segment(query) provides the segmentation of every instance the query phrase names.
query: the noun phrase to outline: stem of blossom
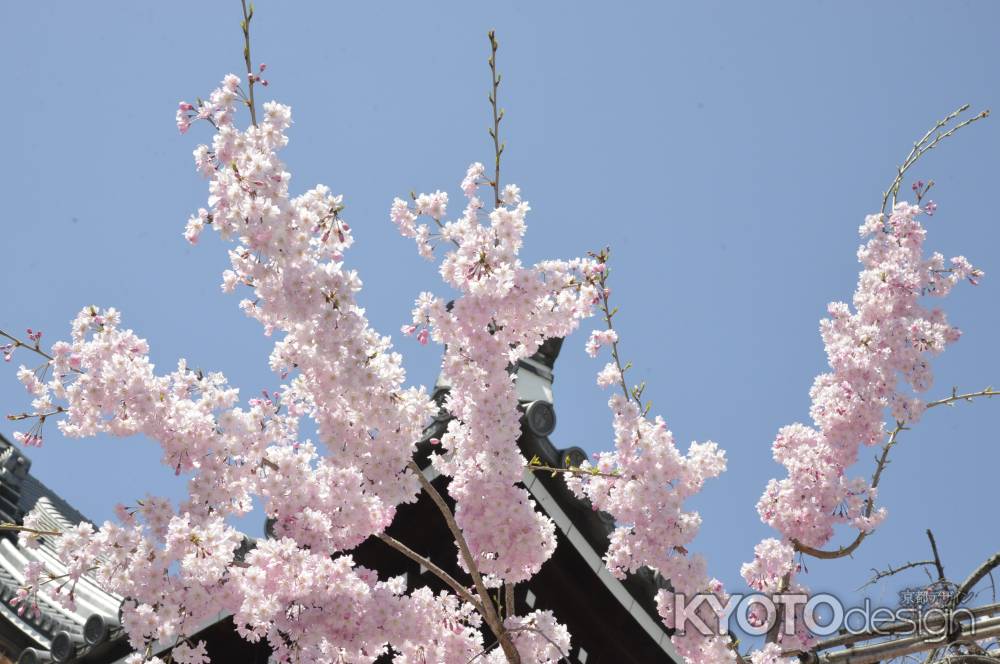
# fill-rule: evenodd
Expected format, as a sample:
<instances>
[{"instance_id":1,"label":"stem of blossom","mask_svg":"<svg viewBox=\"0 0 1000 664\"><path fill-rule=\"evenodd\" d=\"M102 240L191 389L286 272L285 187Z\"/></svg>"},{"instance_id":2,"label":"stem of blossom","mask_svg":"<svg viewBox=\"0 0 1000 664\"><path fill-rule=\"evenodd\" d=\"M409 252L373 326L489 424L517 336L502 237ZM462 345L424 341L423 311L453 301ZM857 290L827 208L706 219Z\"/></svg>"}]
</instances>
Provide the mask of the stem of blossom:
<instances>
[{"instance_id":1,"label":"stem of blossom","mask_svg":"<svg viewBox=\"0 0 1000 664\"><path fill-rule=\"evenodd\" d=\"M807 546L793 539L792 543L797 551L821 559L835 559L851 555L871 532L861 531L848 546L833 550L823 550ZM904 421L898 421L897 425L890 435L878 459L871 483L871 489L877 489L883 472L888 463L889 452L897 442L898 433L906 429ZM944 405L951 405L962 400L969 401L981 397L991 397L1000 395L1000 391L996 391L991 386L977 392L958 394L957 389L953 389L951 396L927 403L925 408L928 409ZM874 497L869 495L864 512L865 517L870 517L874 510Z\"/></svg>"},{"instance_id":2,"label":"stem of blossom","mask_svg":"<svg viewBox=\"0 0 1000 664\"><path fill-rule=\"evenodd\" d=\"M491 47L491 55L488 61L491 72L492 89L489 99L492 108L493 126L489 133L493 140L495 149L495 174L491 183L495 196L495 207L499 208L501 204L500 191L500 161L505 145L500 142L499 135L499 126L504 114L503 110L498 108L498 90L502 77L496 73L496 55L498 48L498 43L496 39L494 30L489 30L488 35Z\"/></svg>"},{"instance_id":3,"label":"stem of blossom","mask_svg":"<svg viewBox=\"0 0 1000 664\"><path fill-rule=\"evenodd\" d=\"M254 12L253 4L251 3L248 11L246 0L241 0L243 15L243 20L241 26L244 37L244 47L243 51L248 77L248 103L253 126L257 126L254 96L255 75L253 72L250 49L250 25Z\"/></svg>"},{"instance_id":4,"label":"stem of blossom","mask_svg":"<svg viewBox=\"0 0 1000 664\"><path fill-rule=\"evenodd\" d=\"M882 209L885 214L888 201L891 195L893 205L896 204L900 185L907 170L915 164L923 154L937 146L942 141L964 127L990 115L990 111L987 109L955 126L947 132L938 134L931 138L932 134L944 127L961 114L971 107L966 103L935 124L920 140L916 142L904 161L897 169L897 175L887 190L883 193Z\"/></svg>"},{"instance_id":5,"label":"stem of blossom","mask_svg":"<svg viewBox=\"0 0 1000 664\"><path fill-rule=\"evenodd\" d=\"M383 533L377 536L380 540L412 560L423 566L454 590L458 596L482 613L483 609L479 601L468 592L457 580L427 558L417 553L397 539L387 534Z\"/></svg>"},{"instance_id":6,"label":"stem of blossom","mask_svg":"<svg viewBox=\"0 0 1000 664\"><path fill-rule=\"evenodd\" d=\"M411 460L408 466L437 507L442 515L458 547L464 563L473 579L477 593L480 597L483 617L497 638L510 664L520 664L520 657L506 630L487 589L462 532L457 523L451 510L442 496L425 476L417 464Z\"/></svg>"}]
</instances>

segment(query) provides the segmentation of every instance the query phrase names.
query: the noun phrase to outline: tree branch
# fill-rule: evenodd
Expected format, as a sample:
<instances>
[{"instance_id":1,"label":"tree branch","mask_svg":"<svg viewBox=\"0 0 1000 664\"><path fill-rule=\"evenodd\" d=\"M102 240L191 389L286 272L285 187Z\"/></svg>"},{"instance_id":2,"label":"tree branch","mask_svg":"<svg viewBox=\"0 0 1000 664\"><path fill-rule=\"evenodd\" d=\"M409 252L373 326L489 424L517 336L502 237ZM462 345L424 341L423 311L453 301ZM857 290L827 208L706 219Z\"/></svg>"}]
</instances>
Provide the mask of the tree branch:
<instances>
[{"instance_id":1,"label":"tree branch","mask_svg":"<svg viewBox=\"0 0 1000 664\"><path fill-rule=\"evenodd\" d=\"M243 20L241 26L244 37L244 49L243 53L247 71L248 79L248 98L247 102L250 112L252 124L256 127L257 123L254 96L254 87L256 76L253 71L250 49L250 23L253 17L254 11L253 4L250 5L249 11L245 0L241 0L243 15Z\"/></svg>"},{"instance_id":2,"label":"tree branch","mask_svg":"<svg viewBox=\"0 0 1000 664\"><path fill-rule=\"evenodd\" d=\"M798 552L820 559L835 559L851 555L872 532L861 531L849 545L833 550L825 550L811 547L793 539L792 544ZM883 472L888 464L889 453L896 444L898 435L901 431L908 429L903 421L897 421L897 425L890 435L877 461L871 484L871 489L877 489ZM925 410L945 405L952 405L959 401L972 401L977 398L999 396L1000 392L990 387L980 391L961 394L957 394L957 389L953 388L951 396L926 403ZM864 516L870 517L874 510L874 497L870 495L866 502Z\"/></svg>"},{"instance_id":3,"label":"tree branch","mask_svg":"<svg viewBox=\"0 0 1000 664\"><path fill-rule=\"evenodd\" d=\"M934 558L934 564L937 570L939 580L944 581L945 577L944 569L939 556L935 539L931 530L927 529L926 533L929 540Z\"/></svg>"},{"instance_id":4,"label":"tree branch","mask_svg":"<svg viewBox=\"0 0 1000 664\"><path fill-rule=\"evenodd\" d=\"M491 48L491 54L488 60L491 72L491 83L492 87L489 99L492 111L493 125L489 132L493 140L495 151L495 166L494 177L491 183L495 197L495 208L499 208L501 204L500 183L500 170L501 156L506 145L499 140L499 127L504 115L503 109L498 109L498 90L501 80L501 76L497 74L496 65L496 57L498 46L494 30L489 30L488 35Z\"/></svg>"},{"instance_id":5,"label":"tree branch","mask_svg":"<svg viewBox=\"0 0 1000 664\"><path fill-rule=\"evenodd\" d=\"M466 567L473 579L476 590L480 598L483 611L482 615L497 637L509 661L515 664L520 664L520 658L518 653L503 625L503 621L498 614L462 532L455 519L451 510L442 496L425 476L415 461L411 460L408 465L410 469L416 476L421 485L438 508L454 538Z\"/></svg>"},{"instance_id":6,"label":"tree branch","mask_svg":"<svg viewBox=\"0 0 1000 664\"><path fill-rule=\"evenodd\" d=\"M890 564L886 570L871 569L875 576L856 590L859 591L867 587L875 584L882 579L889 577L904 571L918 567L935 565L935 561L929 560L924 561L918 561L906 563L894 569Z\"/></svg>"},{"instance_id":7,"label":"tree branch","mask_svg":"<svg viewBox=\"0 0 1000 664\"><path fill-rule=\"evenodd\" d=\"M417 553L397 539L385 533L380 533L377 538L412 560L423 566L449 586L465 601L472 605L481 613L483 612L480 602L467 591L457 580L427 558Z\"/></svg>"},{"instance_id":8,"label":"tree branch","mask_svg":"<svg viewBox=\"0 0 1000 664\"><path fill-rule=\"evenodd\" d=\"M39 530L7 522L0 523L0 531L6 531L25 532L40 536L50 536L57 537L62 535L62 532L56 531Z\"/></svg>"},{"instance_id":9,"label":"tree branch","mask_svg":"<svg viewBox=\"0 0 1000 664\"><path fill-rule=\"evenodd\" d=\"M934 148L942 141L964 127L990 115L990 111L988 109L956 125L946 132L937 134L932 140L931 135L943 128L960 115L970 108L970 104L965 104L935 124L920 140L916 142L908 155L897 169L897 174L893 181L883 195L881 212L885 213L890 195L895 206L899 189L905 174L925 153Z\"/></svg>"}]
</instances>

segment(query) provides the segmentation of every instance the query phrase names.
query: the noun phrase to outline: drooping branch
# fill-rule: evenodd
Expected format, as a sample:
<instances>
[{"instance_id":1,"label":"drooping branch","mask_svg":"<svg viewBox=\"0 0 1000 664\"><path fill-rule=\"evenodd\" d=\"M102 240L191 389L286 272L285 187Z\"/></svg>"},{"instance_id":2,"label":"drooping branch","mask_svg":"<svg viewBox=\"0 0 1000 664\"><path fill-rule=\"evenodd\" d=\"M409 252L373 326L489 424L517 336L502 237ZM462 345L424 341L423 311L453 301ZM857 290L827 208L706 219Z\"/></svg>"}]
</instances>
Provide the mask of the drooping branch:
<instances>
[{"instance_id":1,"label":"drooping branch","mask_svg":"<svg viewBox=\"0 0 1000 664\"><path fill-rule=\"evenodd\" d=\"M906 172L927 152L934 148L941 142L963 128L990 115L990 110L985 110L976 115L961 122L945 132L937 133L970 108L970 104L965 104L939 121L918 141L913 146L910 152L897 169L897 174L893 181L883 194L881 211L885 213L890 196L894 206L897 201L899 189Z\"/></svg>"},{"instance_id":2,"label":"drooping branch","mask_svg":"<svg viewBox=\"0 0 1000 664\"><path fill-rule=\"evenodd\" d=\"M835 559L850 556L873 531L861 531L849 545L833 550L825 550L811 547L793 539L792 544L798 552L820 559ZM904 421L897 421L896 426L890 434L876 462L876 466L870 486L873 490L878 488L883 473L889 462L889 453L896 444L899 433L907 429ZM989 398L1000 395L1000 391L988 387L979 391L960 394L953 388L951 396L928 402L924 408L929 409L941 406L952 406L961 401L971 402L978 398L984 397ZM864 516L869 517L873 514L875 506L875 497L870 494L866 501Z\"/></svg>"}]
</instances>

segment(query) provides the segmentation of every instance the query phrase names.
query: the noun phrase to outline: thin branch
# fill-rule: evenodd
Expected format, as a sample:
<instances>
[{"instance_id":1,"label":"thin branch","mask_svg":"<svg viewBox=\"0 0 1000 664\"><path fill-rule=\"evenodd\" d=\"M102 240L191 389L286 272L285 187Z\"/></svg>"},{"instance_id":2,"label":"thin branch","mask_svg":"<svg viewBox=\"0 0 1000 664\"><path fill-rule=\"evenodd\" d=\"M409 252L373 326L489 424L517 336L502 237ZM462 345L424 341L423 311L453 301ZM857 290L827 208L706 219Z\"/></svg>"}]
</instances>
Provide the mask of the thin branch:
<instances>
[{"instance_id":1,"label":"thin branch","mask_svg":"<svg viewBox=\"0 0 1000 664\"><path fill-rule=\"evenodd\" d=\"M560 655L559 661L565 661L569 662L567 654L544 632L534 627L526 626L521 626L510 629L511 632L524 631L530 631L538 634L549 643L551 647L555 649Z\"/></svg>"},{"instance_id":2,"label":"thin branch","mask_svg":"<svg viewBox=\"0 0 1000 664\"><path fill-rule=\"evenodd\" d=\"M397 539L383 532L376 537L402 554L426 568L450 587L465 601L475 607L478 611L482 612L482 607L479 601L468 592L457 580L427 558L417 553Z\"/></svg>"},{"instance_id":3,"label":"thin branch","mask_svg":"<svg viewBox=\"0 0 1000 664\"><path fill-rule=\"evenodd\" d=\"M867 587L875 584L882 579L889 577L904 571L918 567L929 566L935 566L935 561L929 560L921 561L908 562L894 569L890 564L886 570L879 570L872 567L873 576L870 580L856 589L859 591Z\"/></svg>"},{"instance_id":4,"label":"thin branch","mask_svg":"<svg viewBox=\"0 0 1000 664\"><path fill-rule=\"evenodd\" d=\"M953 389L952 396L927 403L925 408L928 409L944 405L952 405L959 401L966 401L971 402L974 398L1000 396L1000 391L995 390L991 387L984 388L984 390L962 394L957 394L957 389Z\"/></svg>"},{"instance_id":5,"label":"thin branch","mask_svg":"<svg viewBox=\"0 0 1000 664\"><path fill-rule=\"evenodd\" d=\"M256 77L253 71L250 48L250 23L254 14L254 8L252 2L248 10L246 0L241 0L243 15L241 26L244 38L244 46L243 53L247 71L248 79L248 98L247 102L250 112L252 124L256 127L257 123L254 96L254 88Z\"/></svg>"},{"instance_id":6,"label":"thin branch","mask_svg":"<svg viewBox=\"0 0 1000 664\"><path fill-rule=\"evenodd\" d=\"M897 174L892 182L883 195L881 211L885 214L890 195L894 206L896 202L899 189L905 174L924 154L937 146L940 142L949 137L959 130L981 119L988 117L990 113L988 109L956 125L946 132L933 135L970 108L970 104L965 104L935 124L920 140L916 142L908 155L897 169Z\"/></svg>"},{"instance_id":7,"label":"thin branch","mask_svg":"<svg viewBox=\"0 0 1000 664\"><path fill-rule=\"evenodd\" d=\"M495 208L499 208L501 204L500 187L500 170L501 156L506 145L499 140L499 127L504 115L503 109L498 109L498 89L502 78L496 71L496 57L498 46L494 30L489 30L488 35L491 48L491 54L488 60L491 72L491 82L492 88L489 98L492 111L493 126L489 133L493 140L495 151L495 168L494 177L491 183L495 196Z\"/></svg>"},{"instance_id":8,"label":"thin branch","mask_svg":"<svg viewBox=\"0 0 1000 664\"><path fill-rule=\"evenodd\" d=\"M577 467L561 468L538 464L531 463L524 468L528 471L546 471L554 474L559 473L575 475L602 477L613 479L621 479L623 475L616 473L606 473L600 472L595 468L590 469Z\"/></svg>"},{"instance_id":9,"label":"thin branch","mask_svg":"<svg viewBox=\"0 0 1000 664\"><path fill-rule=\"evenodd\" d=\"M944 581L945 579L945 575L943 565L940 559L935 539L931 530L927 529L926 533L929 540L934 558L934 564L937 570L939 580Z\"/></svg>"},{"instance_id":10,"label":"thin branch","mask_svg":"<svg viewBox=\"0 0 1000 664\"><path fill-rule=\"evenodd\" d=\"M44 358L50 362L54 361L54 357L40 349L40 342L37 341L33 344L25 342L18 338L0 329L0 336L8 339L13 342L13 347L11 350L18 348L24 348L37 354ZM80 370L74 368L70 370L76 373L84 373Z\"/></svg>"},{"instance_id":11,"label":"thin branch","mask_svg":"<svg viewBox=\"0 0 1000 664\"><path fill-rule=\"evenodd\" d=\"M871 531L860 531L853 542L847 546L834 550L823 550L811 547L793 539L792 543L797 551L821 559L835 559L851 555L867 537ZM888 463L889 452L896 443L898 435L905 428L903 421L898 421L895 429L891 432L878 460L870 485L872 489L877 489L883 472ZM870 494L866 502L864 516L870 517L874 510L874 497Z\"/></svg>"},{"instance_id":12,"label":"thin branch","mask_svg":"<svg viewBox=\"0 0 1000 664\"><path fill-rule=\"evenodd\" d=\"M40 536L60 536L64 533L57 531L40 530L27 527L8 522L4 522L0 524L0 531L7 531L26 532Z\"/></svg>"},{"instance_id":13,"label":"thin branch","mask_svg":"<svg viewBox=\"0 0 1000 664\"><path fill-rule=\"evenodd\" d=\"M617 308L612 309L610 305L610 290L606 284L611 273L607 263L610 256L610 249L606 248L597 254L591 254L604 269L598 273L597 283L599 291L599 300L598 305L604 316L604 320L607 330L614 332L613 317L617 312ZM644 408L641 399L641 395L645 385L629 390L625 377L625 373L631 365L622 365L617 337L611 343L611 354L617 369L618 382L627 400L634 400L644 415L648 413L648 408Z\"/></svg>"},{"instance_id":14,"label":"thin branch","mask_svg":"<svg viewBox=\"0 0 1000 664\"><path fill-rule=\"evenodd\" d=\"M849 545L833 550L824 550L811 547L793 539L792 543L797 551L821 559L835 559L851 555L873 531L861 531ZM884 471L889 462L889 453L896 444L898 435L901 431L908 429L903 421L897 421L896 427L891 433L877 461L871 484L871 489L877 489ZM945 405L953 405L959 401L966 401L970 402L977 398L984 397L989 398L1000 395L1000 391L994 390L991 386L979 391L960 394L953 388L951 396L926 403L925 410ZM874 497L869 494L864 511L864 517L870 517L874 510Z\"/></svg>"}]
</instances>

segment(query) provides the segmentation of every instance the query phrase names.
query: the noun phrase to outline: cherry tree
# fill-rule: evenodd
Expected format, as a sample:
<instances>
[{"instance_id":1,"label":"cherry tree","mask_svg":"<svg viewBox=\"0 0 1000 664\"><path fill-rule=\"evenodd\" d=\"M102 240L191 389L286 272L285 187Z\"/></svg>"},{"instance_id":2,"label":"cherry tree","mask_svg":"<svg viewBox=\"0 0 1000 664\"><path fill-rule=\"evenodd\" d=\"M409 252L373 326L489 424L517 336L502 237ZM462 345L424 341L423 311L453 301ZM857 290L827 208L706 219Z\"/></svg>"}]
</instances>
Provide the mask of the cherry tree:
<instances>
[{"instance_id":1,"label":"cherry tree","mask_svg":"<svg viewBox=\"0 0 1000 664\"><path fill-rule=\"evenodd\" d=\"M727 466L724 452L711 441L680 450L662 417L654 415L624 361L611 298L609 251L526 266L519 258L530 208L517 185L502 182L497 38L490 32L493 164L472 163L461 180L461 211L444 190L393 200L388 215L400 234L414 241L419 255L437 263L449 297L421 292L401 333L443 346L442 375L452 387L443 405L452 417L431 462L449 481L454 512L413 461L415 442L438 407L424 387L411 387L389 337L372 328L357 300L362 282L348 259L355 235L343 215L343 197L320 185L296 195L281 156L292 120L290 107L271 101L256 105L267 67L252 60L249 37L254 6L243 4L244 76L227 75L207 99L180 103L175 116L181 134L197 123L211 126L212 141L193 150L196 169L208 182L208 203L189 218L183 235L193 246L210 229L232 244L221 290L245 293L238 306L275 339L269 365L284 384L244 404L222 374L194 370L182 359L170 373L156 372L147 342L111 307L85 306L73 320L69 340L43 346L40 332L5 336L4 359L41 356L41 366L21 365L16 374L32 397L29 410L9 417L28 426L14 437L25 446L40 445L49 420L67 437L144 435L160 444L163 463L188 480L188 497L179 505L152 496L117 509L118 520L57 533L42 529L35 513L14 526L24 547L44 536L57 538L63 574L33 563L16 601L19 611L36 611L39 592L72 608L76 583L86 574L125 598L122 623L136 652L129 662L162 661L148 651L153 641L176 641L169 658L181 664L208 662L205 645L190 638L195 628L220 612L229 612L241 637L267 641L279 662L371 662L390 652L398 662L556 662L565 658L572 636L550 611L511 614L514 585L532 579L556 548L554 523L537 509L521 482L525 469L562 472L571 490L616 520L604 563L616 577L649 567L671 583L656 599L677 651L690 663L875 661L930 650L928 661L994 662L992 623L970 637L971 623L954 624L952 645L891 639L871 645L871 660L836 649L864 638L816 640L797 611L751 617L774 625L761 647L745 654L723 627L729 596L702 556L688 552L701 518L684 503ZM926 400L933 381L930 360L961 336L942 311L925 303L984 275L965 258L928 253L922 220L936 211L927 194L934 183L914 183L912 202L898 200L906 173L927 151L988 112L963 119L964 106L935 125L912 149L883 195L881 209L861 224L860 272L852 303L832 302L820 327L830 367L811 387L811 425L792 423L778 430L771 450L786 474L769 482L756 508L776 535L757 544L741 571L748 588L771 595L805 591L798 559L849 557L887 516L877 499L880 481L896 442L929 409L998 394L991 388ZM614 448L577 467L561 470L527 463L517 447L520 413L510 365L533 354L547 338L568 336L595 314L600 323L585 344L590 356L609 356L596 381L609 390ZM454 538L464 578L453 577L385 532L399 505L413 501L427 492ZM374 536L425 566L451 589L438 595L357 565L346 552ZM252 510L257 499L274 525L272 536L241 555L242 535L230 521ZM716 599L696 612L714 631L681 630L675 599L700 594ZM955 588L952 609L1000 562L996 555ZM854 471L860 449L882 445L871 477ZM945 576L931 535L935 559L888 568L881 576L931 564ZM833 543L838 524L858 533L848 544ZM302 439L302 422L315 428L317 440Z\"/></svg>"}]
</instances>

